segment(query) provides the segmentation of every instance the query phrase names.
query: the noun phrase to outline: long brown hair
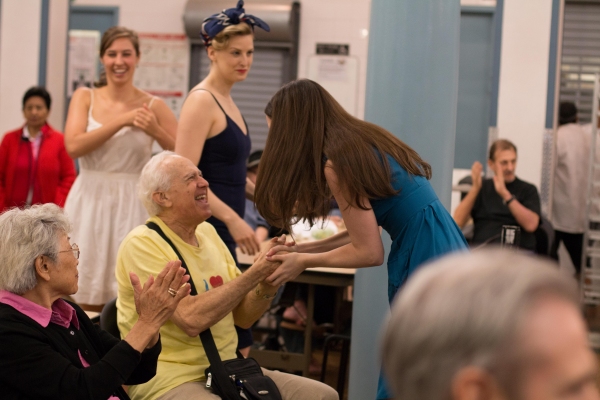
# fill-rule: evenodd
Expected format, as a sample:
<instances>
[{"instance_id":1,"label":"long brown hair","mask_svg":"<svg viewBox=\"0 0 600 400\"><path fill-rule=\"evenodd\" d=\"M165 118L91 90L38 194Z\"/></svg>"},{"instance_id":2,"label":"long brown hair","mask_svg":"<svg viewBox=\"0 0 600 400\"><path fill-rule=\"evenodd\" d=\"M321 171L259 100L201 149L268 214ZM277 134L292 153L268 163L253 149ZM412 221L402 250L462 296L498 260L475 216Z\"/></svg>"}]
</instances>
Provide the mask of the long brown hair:
<instances>
[{"instance_id":1,"label":"long brown hair","mask_svg":"<svg viewBox=\"0 0 600 400\"><path fill-rule=\"evenodd\" d=\"M331 161L346 201L353 206L363 209L368 209L359 199L364 198L374 199L393 196L398 192L392 187L390 166L386 154L390 155L410 174L431 178L431 167L413 149L379 126L353 117L320 85L310 80L304 79L289 83L280 89L271 100L266 110L272 121L258 173L255 195L257 210L272 225L289 230L294 220L307 219L312 226L317 218L328 214L332 195L326 181L324 172L325 158Z\"/></svg>"},{"instance_id":2,"label":"long brown hair","mask_svg":"<svg viewBox=\"0 0 600 400\"><path fill-rule=\"evenodd\" d=\"M102 58L106 52L108 48L112 45L114 41L121 38L125 38L129 39L133 46L137 56L139 57L140 53L139 40L138 34L134 31L121 26L113 26L106 30L102 37L100 47L100 58ZM103 69L97 82L93 83L95 87L107 86L106 73Z\"/></svg>"}]
</instances>

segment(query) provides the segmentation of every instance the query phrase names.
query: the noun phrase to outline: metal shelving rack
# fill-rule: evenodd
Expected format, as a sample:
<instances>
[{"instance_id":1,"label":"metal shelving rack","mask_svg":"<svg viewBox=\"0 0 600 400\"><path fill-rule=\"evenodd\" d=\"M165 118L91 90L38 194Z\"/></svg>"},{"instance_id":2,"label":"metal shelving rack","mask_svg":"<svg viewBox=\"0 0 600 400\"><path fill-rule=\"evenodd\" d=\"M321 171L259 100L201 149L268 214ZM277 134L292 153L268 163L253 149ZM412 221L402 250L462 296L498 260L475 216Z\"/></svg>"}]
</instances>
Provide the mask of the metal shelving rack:
<instances>
[{"instance_id":1,"label":"metal shelving rack","mask_svg":"<svg viewBox=\"0 0 600 400\"><path fill-rule=\"evenodd\" d=\"M592 117L592 133L590 151L590 162L588 192L584 238L584 243L580 289L582 305L597 308L600 304L600 155L597 149L598 142L597 137L598 129L597 125L600 100L600 75L596 74L594 82ZM597 327L590 325L590 342L595 349L600 349L600 326Z\"/></svg>"}]
</instances>

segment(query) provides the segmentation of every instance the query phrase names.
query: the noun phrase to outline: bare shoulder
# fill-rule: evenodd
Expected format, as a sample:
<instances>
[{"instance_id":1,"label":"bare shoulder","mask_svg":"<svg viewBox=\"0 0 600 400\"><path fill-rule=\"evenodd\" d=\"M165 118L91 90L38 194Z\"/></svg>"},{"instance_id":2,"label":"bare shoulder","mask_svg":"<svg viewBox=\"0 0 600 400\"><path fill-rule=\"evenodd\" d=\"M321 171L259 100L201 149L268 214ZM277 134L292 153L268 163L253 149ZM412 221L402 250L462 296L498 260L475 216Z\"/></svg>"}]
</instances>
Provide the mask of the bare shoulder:
<instances>
[{"instance_id":1,"label":"bare shoulder","mask_svg":"<svg viewBox=\"0 0 600 400\"><path fill-rule=\"evenodd\" d=\"M136 106L140 103L144 103L149 105L153 100L153 106L160 98L151 94L144 90L140 89L136 87L136 95L133 100L136 104Z\"/></svg>"},{"instance_id":2,"label":"bare shoulder","mask_svg":"<svg viewBox=\"0 0 600 400\"><path fill-rule=\"evenodd\" d=\"M190 102L196 105L201 105L207 107L217 107L217 103L215 99L209 89L204 88L196 86L189 92L185 102Z\"/></svg>"},{"instance_id":3,"label":"bare shoulder","mask_svg":"<svg viewBox=\"0 0 600 400\"><path fill-rule=\"evenodd\" d=\"M158 97L153 97L150 103L147 103L150 109L156 116L159 120L164 122L166 118L169 119L176 123L177 121L175 115L173 111L167 104L164 100Z\"/></svg>"},{"instance_id":4,"label":"bare shoulder","mask_svg":"<svg viewBox=\"0 0 600 400\"><path fill-rule=\"evenodd\" d=\"M213 123L217 117L221 112L219 107L216 101L213 97L211 93L206 90L200 90L201 88L196 87L190 91L182 107L180 118L187 119L189 118L196 119L201 116L204 121Z\"/></svg>"},{"instance_id":5,"label":"bare shoulder","mask_svg":"<svg viewBox=\"0 0 600 400\"><path fill-rule=\"evenodd\" d=\"M92 92L93 89L86 87L81 87L77 89L76 89L71 99L71 102L75 101L81 105L85 105L87 109L88 108L89 108L91 100Z\"/></svg>"},{"instance_id":6,"label":"bare shoulder","mask_svg":"<svg viewBox=\"0 0 600 400\"><path fill-rule=\"evenodd\" d=\"M144 103L146 103L151 110L155 111L159 111L164 110L169 108L165 101L161 98L157 96L149 95L150 96L144 99Z\"/></svg>"}]
</instances>

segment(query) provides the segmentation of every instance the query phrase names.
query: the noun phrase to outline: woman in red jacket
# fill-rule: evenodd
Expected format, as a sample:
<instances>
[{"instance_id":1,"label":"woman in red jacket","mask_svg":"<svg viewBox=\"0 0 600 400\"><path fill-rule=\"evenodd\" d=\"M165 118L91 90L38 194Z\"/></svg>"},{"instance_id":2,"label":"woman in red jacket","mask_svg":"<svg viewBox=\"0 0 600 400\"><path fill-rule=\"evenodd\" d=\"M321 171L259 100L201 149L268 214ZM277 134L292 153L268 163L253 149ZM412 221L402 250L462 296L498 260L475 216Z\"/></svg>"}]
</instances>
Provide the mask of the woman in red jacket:
<instances>
[{"instance_id":1,"label":"woman in red jacket","mask_svg":"<svg viewBox=\"0 0 600 400\"><path fill-rule=\"evenodd\" d=\"M50 111L51 98L48 92L42 87L32 87L25 94L23 98L23 114L26 121L22 128L6 133L0 145L0 206L3 211L12 207L21 207L34 204L49 203L55 203L62 207L76 176L73 160L68 156L64 146L63 135L59 132L54 130L46 121Z\"/></svg>"}]
</instances>

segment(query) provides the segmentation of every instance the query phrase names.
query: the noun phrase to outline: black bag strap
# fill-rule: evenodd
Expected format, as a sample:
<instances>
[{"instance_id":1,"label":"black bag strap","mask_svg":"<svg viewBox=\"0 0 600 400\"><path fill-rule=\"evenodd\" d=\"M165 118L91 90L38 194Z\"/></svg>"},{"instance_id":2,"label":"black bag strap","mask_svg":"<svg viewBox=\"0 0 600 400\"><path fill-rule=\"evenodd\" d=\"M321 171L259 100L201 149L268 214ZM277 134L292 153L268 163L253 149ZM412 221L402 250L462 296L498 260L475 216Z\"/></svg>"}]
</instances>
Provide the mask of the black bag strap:
<instances>
[{"instance_id":1,"label":"black bag strap","mask_svg":"<svg viewBox=\"0 0 600 400\"><path fill-rule=\"evenodd\" d=\"M219 354L210 329L209 328L201 332L199 336L212 369L215 379L221 382L226 382L230 379L225 369ZM153 222L147 222L145 226L157 232L172 248L181 262L182 267L184 268L190 277L188 282L191 287L191 295L198 295L197 291L186 263L184 259L174 244L166 235L160 227L160 226ZM225 400L239 400L240 398L239 394L232 385L221 385L225 396Z\"/></svg>"},{"instance_id":2,"label":"black bag strap","mask_svg":"<svg viewBox=\"0 0 600 400\"><path fill-rule=\"evenodd\" d=\"M198 295L197 291L186 263L181 254L173 243L163 231L160 226L153 222L147 222L146 225L149 228L155 231L169 244L176 254L178 258L181 262L182 266L190 276L189 283L191 287L191 295Z\"/></svg>"}]
</instances>

